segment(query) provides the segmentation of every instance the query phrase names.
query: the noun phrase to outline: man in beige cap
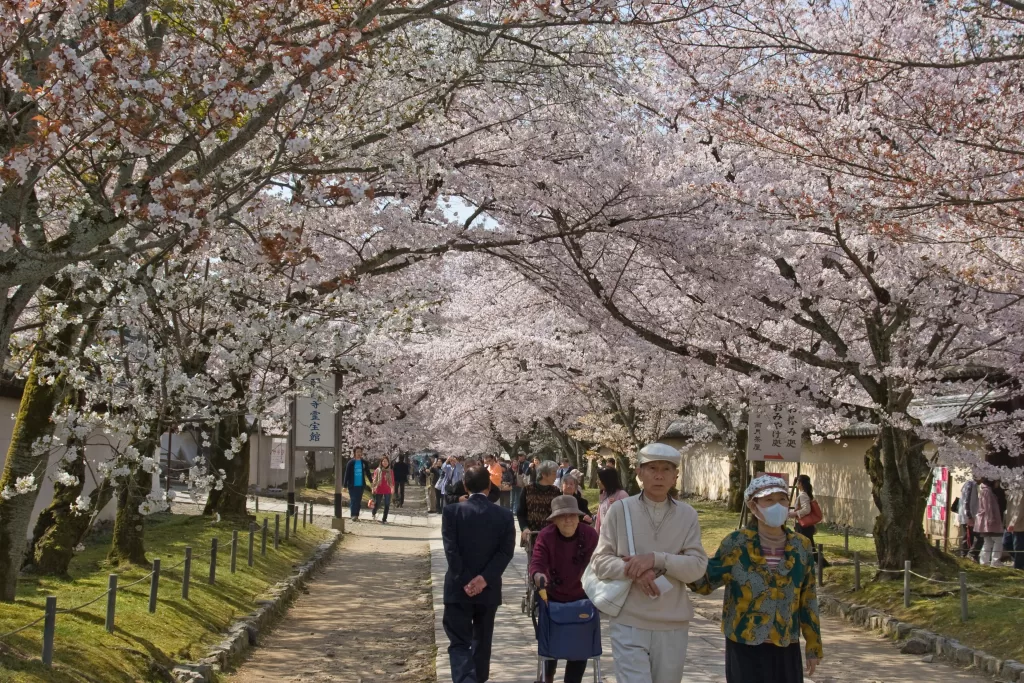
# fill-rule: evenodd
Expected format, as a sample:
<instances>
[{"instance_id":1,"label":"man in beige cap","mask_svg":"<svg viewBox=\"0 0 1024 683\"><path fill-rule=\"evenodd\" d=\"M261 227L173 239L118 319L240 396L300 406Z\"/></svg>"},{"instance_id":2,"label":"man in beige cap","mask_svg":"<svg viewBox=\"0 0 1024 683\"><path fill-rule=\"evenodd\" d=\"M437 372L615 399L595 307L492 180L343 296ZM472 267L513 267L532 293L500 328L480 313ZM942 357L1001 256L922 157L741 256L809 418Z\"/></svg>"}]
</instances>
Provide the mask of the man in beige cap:
<instances>
[{"instance_id":1,"label":"man in beige cap","mask_svg":"<svg viewBox=\"0 0 1024 683\"><path fill-rule=\"evenodd\" d=\"M643 488L642 494L613 503L602 523L599 542L592 560L598 578L609 580L628 578L634 582L619 615L612 618L610 634L617 678L632 683L680 683L683 677L689 625L693 612L685 584L704 577L708 559L702 546L697 512L690 506L668 496L677 479L681 457L677 450L664 444L648 444L639 451L637 473ZM628 505L636 555L630 555L624 507Z\"/></svg>"}]
</instances>

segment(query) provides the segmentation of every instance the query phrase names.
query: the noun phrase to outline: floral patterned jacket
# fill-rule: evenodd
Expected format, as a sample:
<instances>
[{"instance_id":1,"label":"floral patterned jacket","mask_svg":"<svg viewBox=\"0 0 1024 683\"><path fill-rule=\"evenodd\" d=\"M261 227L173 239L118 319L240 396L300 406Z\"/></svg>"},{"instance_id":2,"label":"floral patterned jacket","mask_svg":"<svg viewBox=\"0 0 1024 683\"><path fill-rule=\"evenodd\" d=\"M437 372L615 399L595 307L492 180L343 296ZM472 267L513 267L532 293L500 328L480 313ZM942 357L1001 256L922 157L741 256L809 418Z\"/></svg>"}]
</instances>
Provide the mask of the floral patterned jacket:
<instances>
[{"instance_id":1,"label":"floral patterned jacket","mask_svg":"<svg viewBox=\"0 0 1024 683\"><path fill-rule=\"evenodd\" d=\"M723 633L731 641L751 645L770 643L784 648L799 641L799 634L803 633L807 658L821 659L823 655L820 633L820 624L815 585L813 549L808 539L787 528L783 559L775 570L770 569L761 551L757 530L747 528L732 533L723 540L715 556L709 560L705 577L688 586L697 593L708 595L721 585L726 586L723 608Z\"/></svg>"}]
</instances>

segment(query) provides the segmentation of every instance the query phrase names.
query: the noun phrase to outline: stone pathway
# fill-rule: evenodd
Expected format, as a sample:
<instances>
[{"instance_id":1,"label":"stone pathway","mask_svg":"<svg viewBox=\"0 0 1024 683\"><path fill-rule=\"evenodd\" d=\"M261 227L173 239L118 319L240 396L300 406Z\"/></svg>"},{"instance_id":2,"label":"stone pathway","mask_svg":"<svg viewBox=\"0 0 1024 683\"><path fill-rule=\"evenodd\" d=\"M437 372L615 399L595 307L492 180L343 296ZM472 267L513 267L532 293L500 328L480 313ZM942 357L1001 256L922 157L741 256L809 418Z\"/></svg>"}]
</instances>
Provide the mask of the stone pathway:
<instances>
[{"instance_id":1,"label":"stone pathway","mask_svg":"<svg viewBox=\"0 0 1024 683\"><path fill-rule=\"evenodd\" d=\"M435 679L427 532L427 523L422 504L415 507L407 494L407 509L384 525L367 520L351 523L346 519L346 536L326 569L312 580L305 593L292 605L284 621L263 638L250 659L228 680L237 683L273 683L284 682L323 683L433 683Z\"/></svg>"},{"instance_id":2,"label":"stone pathway","mask_svg":"<svg viewBox=\"0 0 1024 683\"><path fill-rule=\"evenodd\" d=\"M410 500L409 507L385 526L367 521L346 524L346 538L330 566L309 585L309 592L297 601L282 624L268 635L249 661L229 680L239 683L308 681L315 683L447 683L451 678L442 624L442 588L446 564L440 539L440 515L424 515L421 503ZM988 678L941 663L927 663L917 657L901 655L886 638L857 629L838 619L826 617L823 624L827 660L809 683L990 683ZM533 683L537 670L536 645L531 620L519 609L525 590L526 554L519 548L503 579L504 602L497 616L492 661L492 680L496 683ZM721 593L709 597L693 596L699 616L691 623L685 683L724 683L724 642L718 623ZM601 659L601 683L631 683L616 680L606 622L604 626L604 654ZM317 523L330 525L331 506L316 506ZM261 499L261 509L284 510L284 502ZM594 680L592 664L584 681ZM423 489L411 487L418 497Z\"/></svg>"}]
</instances>

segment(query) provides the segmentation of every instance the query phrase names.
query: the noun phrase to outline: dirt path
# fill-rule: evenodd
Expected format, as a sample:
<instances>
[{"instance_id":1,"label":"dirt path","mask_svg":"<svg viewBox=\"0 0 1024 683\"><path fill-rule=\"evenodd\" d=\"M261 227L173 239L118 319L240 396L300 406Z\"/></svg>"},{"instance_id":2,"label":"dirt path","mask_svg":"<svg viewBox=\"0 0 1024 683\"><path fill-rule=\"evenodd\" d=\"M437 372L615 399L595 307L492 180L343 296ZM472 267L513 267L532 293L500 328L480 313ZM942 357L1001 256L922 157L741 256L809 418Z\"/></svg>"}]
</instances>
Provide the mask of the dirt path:
<instances>
[{"instance_id":1,"label":"dirt path","mask_svg":"<svg viewBox=\"0 0 1024 683\"><path fill-rule=\"evenodd\" d=\"M346 518L346 537L329 566L309 585L308 590L292 606L283 622L264 638L249 660L228 681L241 683L300 681L312 683L434 683L434 645L427 527L361 521L352 525ZM422 487L409 487L404 514L423 514Z\"/></svg>"}]
</instances>

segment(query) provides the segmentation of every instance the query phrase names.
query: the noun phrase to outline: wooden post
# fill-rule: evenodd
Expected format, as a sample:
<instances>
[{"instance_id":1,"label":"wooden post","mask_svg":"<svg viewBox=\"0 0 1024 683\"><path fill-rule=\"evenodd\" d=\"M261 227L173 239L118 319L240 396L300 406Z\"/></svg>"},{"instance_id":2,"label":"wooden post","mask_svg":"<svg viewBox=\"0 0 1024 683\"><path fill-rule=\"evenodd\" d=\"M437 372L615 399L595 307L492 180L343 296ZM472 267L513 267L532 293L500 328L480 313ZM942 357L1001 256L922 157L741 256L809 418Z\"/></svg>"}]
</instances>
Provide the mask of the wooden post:
<instances>
[{"instance_id":1,"label":"wooden post","mask_svg":"<svg viewBox=\"0 0 1024 683\"><path fill-rule=\"evenodd\" d=\"M279 547L280 518L280 514L275 514L274 544L274 548L276 551Z\"/></svg>"},{"instance_id":2,"label":"wooden post","mask_svg":"<svg viewBox=\"0 0 1024 683\"><path fill-rule=\"evenodd\" d=\"M232 536L230 556L230 573L236 573L238 541L238 533L237 529L232 531Z\"/></svg>"},{"instance_id":3,"label":"wooden post","mask_svg":"<svg viewBox=\"0 0 1024 683\"><path fill-rule=\"evenodd\" d=\"M818 544L817 563L817 581L819 586L824 585L824 565L823 544Z\"/></svg>"},{"instance_id":4,"label":"wooden post","mask_svg":"<svg viewBox=\"0 0 1024 683\"><path fill-rule=\"evenodd\" d=\"M214 586L216 579L217 556L218 542L218 538L213 538L211 542L210 562L208 583Z\"/></svg>"},{"instance_id":5,"label":"wooden post","mask_svg":"<svg viewBox=\"0 0 1024 683\"><path fill-rule=\"evenodd\" d=\"M959 574L960 602L961 620L962 623L966 623L969 617L968 606L968 601L966 572L961 571Z\"/></svg>"},{"instance_id":6,"label":"wooden post","mask_svg":"<svg viewBox=\"0 0 1024 683\"><path fill-rule=\"evenodd\" d=\"M183 600L189 600L189 592L192 557L192 551L191 547L185 547L185 559L184 563L181 596Z\"/></svg>"},{"instance_id":7,"label":"wooden post","mask_svg":"<svg viewBox=\"0 0 1024 683\"><path fill-rule=\"evenodd\" d=\"M264 518L262 527L261 546L261 556L265 556L267 548L268 526L268 519Z\"/></svg>"},{"instance_id":8,"label":"wooden post","mask_svg":"<svg viewBox=\"0 0 1024 683\"><path fill-rule=\"evenodd\" d=\"M904 605L906 608L910 608L910 581L911 561L905 561L904 578Z\"/></svg>"},{"instance_id":9,"label":"wooden post","mask_svg":"<svg viewBox=\"0 0 1024 683\"><path fill-rule=\"evenodd\" d=\"M248 567L252 567L254 563L254 552L255 530L255 524L250 522L249 529L248 542L247 565Z\"/></svg>"},{"instance_id":10,"label":"wooden post","mask_svg":"<svg viewBox=\"0 0 1024 683\"><path fill-rule=\"evenodd\" d=\"M158 589L161 563L159 558L153 559L153 565L150 590L149 603L148 609L150 613L155 613L157 604Z\"/></svg>"},{"instance_id":11,"label":"wooden post","mask_svg":"<svg viewBox=\"0 0 1024 683\"><path fill-rule=\"evenodd\" d=\"M844 550L849 552L849 525L844 525Z\"/></svg>"},{"instance_id":12,"label":"wooden post","mask_svg":"<svg viewBox=\"0 0 1024 683\"><path fill-rule=\"evenodd\" d=\"M292 521L290 508L286 513L285 524L285 531L284 538L286 541L289 540L290 536L291 521Z\"/></svg>"},{"instance_id":13,"label":"wooden post","mask_svg":"<svg viewBox=\"0 0 1024 683\"><path fill-rule=\"evenodd\" d=\"M861 570L859 552L855 550L854 554L854 591L859 591L861 588Z\"/></svg>"},{"instance_id":14,"label":"wooden post","mask_svg":"<svg viewBox=\"0 0 1024 683\"><path fill-rule=\"evenodd\" d=\"M108 577L108 584L107 607L105 624L105 628L108 633L113 633L115 626L116 596L117 594L118 574L110 574Z\"/></svg>"},{"instance_id":15,"label":"wooden post","mask_svg":"<svg viewBox=\"0 0 1024 683\"><path fill-rule=\"evenodd\" d=\"M49 669L52 665L55 629L56 607L56 596L49 596L46 598L42 649L42 662Z\"/></svg>"}]
</instances>

